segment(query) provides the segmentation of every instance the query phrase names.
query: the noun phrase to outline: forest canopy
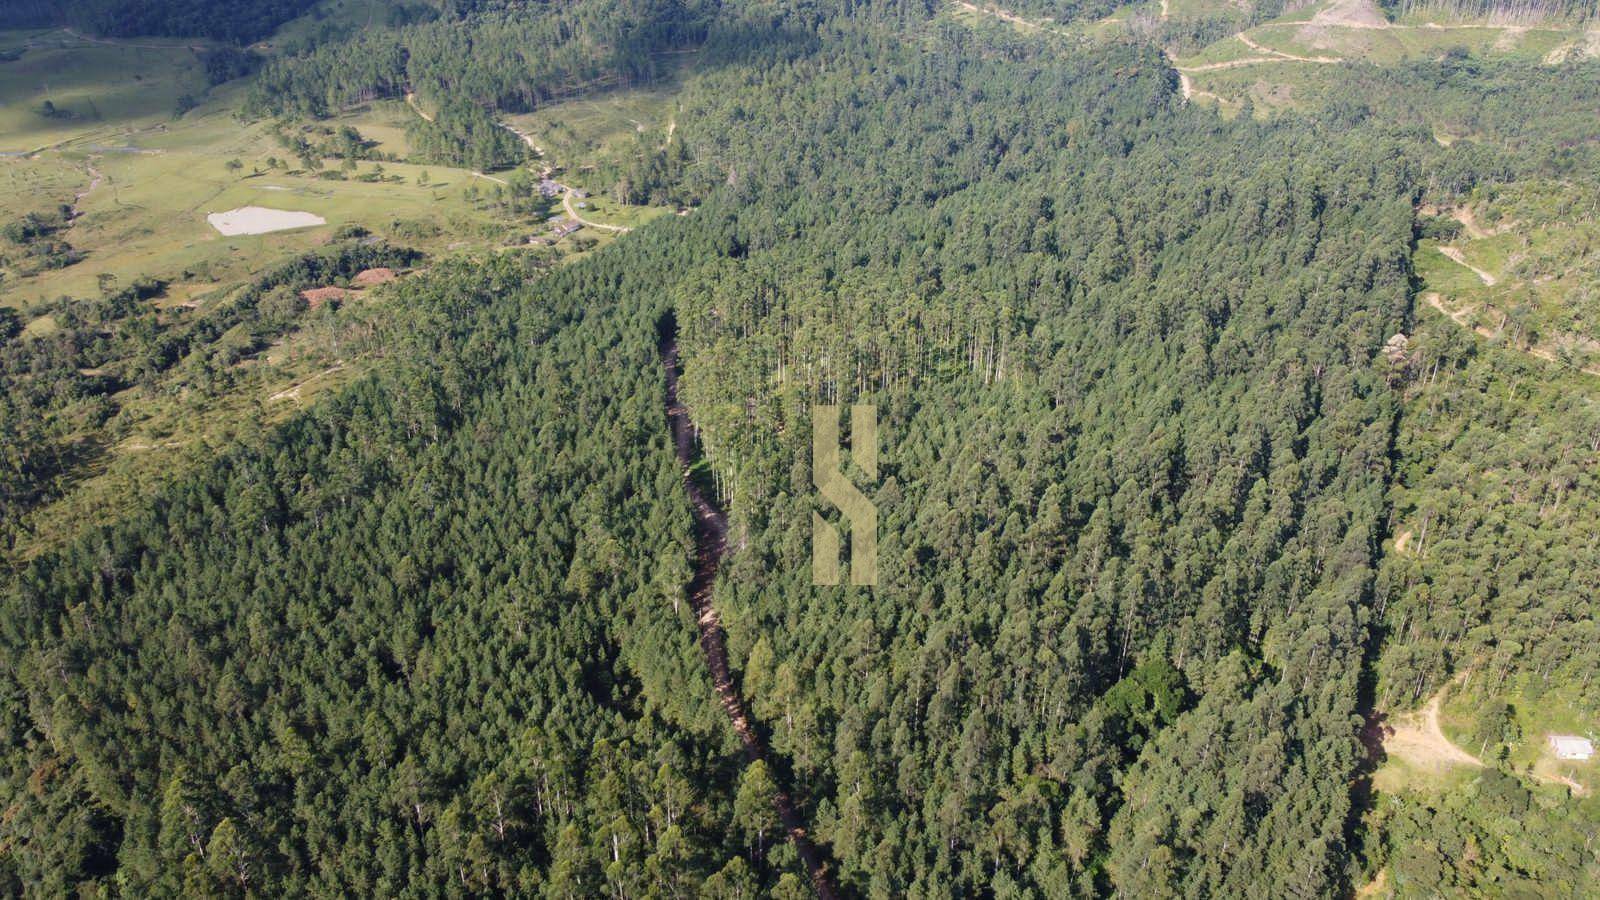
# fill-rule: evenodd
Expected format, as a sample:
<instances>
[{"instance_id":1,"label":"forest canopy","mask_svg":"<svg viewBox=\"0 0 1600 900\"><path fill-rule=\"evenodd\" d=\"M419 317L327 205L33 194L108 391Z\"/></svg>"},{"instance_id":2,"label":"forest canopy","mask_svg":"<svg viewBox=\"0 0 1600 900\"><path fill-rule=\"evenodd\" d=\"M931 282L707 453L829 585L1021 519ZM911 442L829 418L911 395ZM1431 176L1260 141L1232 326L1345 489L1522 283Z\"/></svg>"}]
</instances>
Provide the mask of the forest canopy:
<instances>
[{"instance_id":1,"label":"forest canopy","mask_svg":"<svg viewBox=\"0 0 1600 900\"><path fill-rule=\"evenodd\" d=\"M56 494L66 463L45 415L193 364L175 390L213 391L235 361L202 349L222 333L261 348L288 332L301 290L375 267L427 267L395 283L381 362L305 409L242 435L129 511L31 557L10 559L0 589L0 786L6 809L0 889L9 894L249 895L806 896L808 872L772 799L784 790L842 896L1349 896L1382 869L1399 896L1594 890L1600 862L1587 840L1597 801L1543 792L1508 759L1522 732L1514 705L1547 689L1591 703L1594 471L1600 437L1591 384L1421 319L1414 252L1456 228L1417 211L1517 177L1580 178L1594 140L1595 68L1468 67L1454 60L1350 73L1350 91L1294 116L1225 118L1187 99L1163 51L1143 40L1071 41L953 20L925 2L772 3L582 0L446 4L273 57L242 92L241 115L273 118L285 145L312 159L308 124L381 97L413 103L406 148L417 160L483 170L518 166L505 187L532 193L531 146L500 117L658 80L681 52L696 62L675 93L668 144L640 127L631 191L684 206L560 265L520 245L437 259L355 230L260 273L194 318L159 318L154 281L50 305L58 330L39 339L0 316L0 425L7 435L0 525ZM878 510L879 583L872 587L814 585L812 438L813 407L872 405L882 436L875 476L845 468ZM1483 758L1449 790L1372 792L1382 718L1457 684L1488 711L1469 724ZM764 758L753 759L719 701L687 588L707 539L667 427L664 337L681 355L677 395L694 421L694 478L729 512L728 550L708 593ZM71 232L71 208L20 218L6 237L19 248ZM1416 98L1473 127L1482 141L1440 147ZM242 41L294 10L269 4L212 27ZM1518 115L1543 103L1581 111L1541 129ZM362 135L326 124L329 141L358 153ZM1062 19L1101 17L1109 8L1056 5ZM1410 556L1391 537L1414 527Z\"/></svg>"}]
</instances>

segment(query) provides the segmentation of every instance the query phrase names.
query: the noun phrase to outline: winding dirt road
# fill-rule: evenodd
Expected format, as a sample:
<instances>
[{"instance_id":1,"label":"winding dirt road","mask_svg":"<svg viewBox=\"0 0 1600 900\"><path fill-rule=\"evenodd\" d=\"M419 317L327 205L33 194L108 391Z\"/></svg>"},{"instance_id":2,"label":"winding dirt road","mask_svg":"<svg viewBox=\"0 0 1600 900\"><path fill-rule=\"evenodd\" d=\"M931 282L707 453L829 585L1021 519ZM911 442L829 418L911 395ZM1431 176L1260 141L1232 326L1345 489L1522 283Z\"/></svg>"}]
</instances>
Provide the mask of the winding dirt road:
<instances>
[{"instance_id":1,"label":"winding dirt road","mask_svg":"<svg viewBox=\"0 0 1600 900\"><path fill-rule=\"evenodd\" d=\"M1240 32L1237 36L1241 42L1253 50L1280 59L1292 61L1322 64L1334 64L1344 62L1344 58L1328 56L1305 56L1292 54L1262 45L1251 38L1244 32Z\"/></svg>"},{"instance_id":2,"label":"winding dirt road","mask_svg":"<svg viewBox=\"0 0 1600 900\"><path fill-rule=\"evenodd\" d=\"M617 234L625 234L631 231L632 227L602 223L587 219L579 215L572 202L573 196L571 187L563 185L563 210L569 218L587 227ZM497 125L518 137L539 156L543 158L544 152L532 136L504 122L498 122ZM407 92L404 99L417 115L430 123L434 121L434 117L425 112L417 100L414 92ZM470 170L470 175L504 186L510 186L507 180L476 170ZM547 165L540 174L544 177L548 177L551 171Z\"/></svg>"},{"instance_id":3,"label":"winding dirt road","mask_svg":"<svg viewBox=\"0 0 1600 900\"><path fill-rule=\"evenodd\" d=\"M722 626L710 595L726 548L727 522L725 514L690 474L695 460L695 442L693 426L687 410L678 398L679 359L675 324L669 324L663 330L658 347L665 374L665 404L676 455L684 471L684 484L694 511L695 564L693 577L687 588L713 685L731 724L743 746L747 762L767 759L767 750L750 717L730 670ZM788 794L781 787L773 799L774 808L819 897L830 900L838 897L825 859L810 840L804 822Z\"/></svg>"},{"instance_id":4,"label":"winding dirt road","mask_svg":"<svg viewBox=\"0 0 1600 900\"><path fill-rule=\"evenodd\" d=\"M625 234L632 230L629 226L611 225L589 220L580 216L572 203L573 194L571 188L567 187L563 195L563 208L567 216L573 220L588 227L613 232L619 234Z\"/></svg>"}]
</instances>

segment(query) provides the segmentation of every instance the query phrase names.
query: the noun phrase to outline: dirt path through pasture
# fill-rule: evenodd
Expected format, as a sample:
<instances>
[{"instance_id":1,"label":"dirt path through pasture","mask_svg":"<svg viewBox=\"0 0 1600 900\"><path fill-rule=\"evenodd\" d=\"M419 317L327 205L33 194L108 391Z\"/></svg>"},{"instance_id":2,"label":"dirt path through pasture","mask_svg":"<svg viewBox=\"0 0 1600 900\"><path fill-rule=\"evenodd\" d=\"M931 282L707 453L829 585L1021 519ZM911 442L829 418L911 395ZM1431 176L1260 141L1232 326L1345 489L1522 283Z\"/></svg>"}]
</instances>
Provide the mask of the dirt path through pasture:
<instances>
[{"instance_id":1,"label":"dirt path through pasture","mask_svg":"<svg viewBox=\"0 0 1600 900\"><path fill-rule=\"evenodd\" d=\"M629 226L612 225L591 221L580 216L572 203L573 192L569 186L563 194L563 209L569 218L586 226L619 234L625 234L632 230Z\"/></svg>"},{"instance_id":2,"label":"dirt path through pasture","mask_svg":"<svg viewBox=\"0 0 1600 900\"><path fill-rule=\"evenodd\" d=\"M431 123L434 122L434 117L423 110L417 100L414 92L408 91L405 95L405 101L416 113L420 117L424 120Z\"/></svg>"},{"instance_id":3,"label":"dirt path through pasture","mask_svg":"<svg viewBox=\"0 0 1600 900\"><path fill-rule=\"evenodd\" d=\"M1329 64L1339 63L1345 61L1342 57L1322 56L1311 57L1292 54L1259 44L1242 31L1237 36L1240 40L1253 50L1281 59L1308 63Z\"/></svg>"},{"instance_id":4,"label":"dirt path through pasture","mask_svg":"<svg viewBox=\"0 0 1600 900\"><path fill-rule=\"evenodd\" d=\"M75 193L72 205L72 217L75 221L82 214L78 207L82 201L101 185L104 180L104 175L91 163L86 163L86 169L91 178L90 183L82 190Z\"/></svg>"},{"instance_id":5,"label":"dirt path through pasture","mask_svg":"<svg viewBox=\"0 0 1600 900\"><path fill-rule=\"evenodd\" d=\"M170 51L176 49L187 49L197 53L203 52L207 49L204 45L175 43L169 44L156 44L98 38L84 34L73 28L68 27L61 30L72 37L89 43L106 46Z\"/></svg>"},{"instance_id":6,"label":"dirt path through pasture","mask_svg":"<svg viewBox=\"0 0 1600 900\"><path fill-rule=\"evenodd\" d=\"M1497 284L1498 279L1492 274L1469 263L1460 249L1447 246L1439 246L1439 251L1445 257L1470 270L1488 287Z\"/></svg>"}]
</instances>

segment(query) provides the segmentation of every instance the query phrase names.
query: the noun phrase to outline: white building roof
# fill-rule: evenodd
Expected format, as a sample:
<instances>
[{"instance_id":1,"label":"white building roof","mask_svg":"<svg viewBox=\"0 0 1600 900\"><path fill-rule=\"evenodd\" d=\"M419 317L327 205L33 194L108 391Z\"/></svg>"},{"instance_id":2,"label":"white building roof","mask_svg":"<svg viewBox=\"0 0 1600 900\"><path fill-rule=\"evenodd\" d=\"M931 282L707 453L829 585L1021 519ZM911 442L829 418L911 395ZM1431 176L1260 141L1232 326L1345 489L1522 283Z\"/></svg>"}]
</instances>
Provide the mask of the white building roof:
<instances>
[{"instance_id":1,"label":"white building roof","mask_svg":"<svg viewBox=\"0 0 1600 900\"><path fill-rule=\"evenodd\" d=\"M1586 760L1593 756L1594 750L1593 743L1587 738L1571 735L1550 735L1549 742L1558 759L1565 759Z\"/></svg>"}]
</instances>

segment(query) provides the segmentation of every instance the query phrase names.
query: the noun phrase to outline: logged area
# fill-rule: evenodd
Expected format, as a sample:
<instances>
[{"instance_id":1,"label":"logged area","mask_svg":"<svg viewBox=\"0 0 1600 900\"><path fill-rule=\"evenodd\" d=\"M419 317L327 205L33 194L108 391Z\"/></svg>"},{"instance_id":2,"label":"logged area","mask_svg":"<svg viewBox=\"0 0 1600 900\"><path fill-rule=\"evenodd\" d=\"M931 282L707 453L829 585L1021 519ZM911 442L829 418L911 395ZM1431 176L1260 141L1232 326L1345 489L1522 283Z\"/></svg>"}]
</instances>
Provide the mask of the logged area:
<instances>
[{"instance_id":1,"label":"logged area","mask_svg":"<svg viewBox=\"0 0 1600 900\"><path fill-rule=\"evenodd\" d=\"M686 409L678 399L679 357L675 318L670 317L663 323L660 352L666 383L665 409L675 453L684 471L684 483L693 509L695 546L694 575L687 588L712 684L733 728L744 748L747 762L766 765L768 753L731 673L723 630L711 594L726 548L727 516L710 497L707 489L695 475L696 455L693 424ZM837 895L824 862L806 834L806 828L787 792L775 787L772 793L773 806L818 895L829 900Z\"/></svg>"}]
</instances>

